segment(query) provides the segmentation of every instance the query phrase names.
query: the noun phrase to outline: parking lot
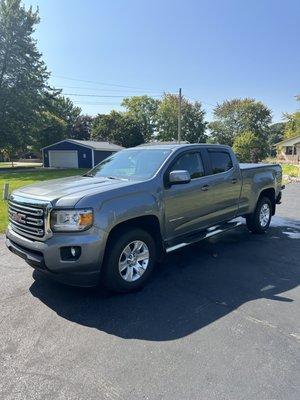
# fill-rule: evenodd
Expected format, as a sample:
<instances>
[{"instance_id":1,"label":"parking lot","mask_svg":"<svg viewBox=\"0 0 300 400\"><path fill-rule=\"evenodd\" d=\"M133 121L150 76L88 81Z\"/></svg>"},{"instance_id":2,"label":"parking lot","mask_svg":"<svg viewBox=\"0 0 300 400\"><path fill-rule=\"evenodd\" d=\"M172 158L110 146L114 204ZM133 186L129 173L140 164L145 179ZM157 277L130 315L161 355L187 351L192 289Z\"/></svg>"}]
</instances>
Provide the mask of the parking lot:
<instances>
[{"instance_id":1,"label":"parking lot","mask_svg":"<svg viewBox=\"0 0 300 400\"><path fill-rule=\"evenodd\" d=\"M0 240L0 317L1 325L0 398L13 400L36 399L158 399L299 400L300 393L300 184L291 184L286 189L271 228L266 235L252 235L244 226L218 237L170 254L157 269L149 285L142 291L128 295L114 295L103 291L68 287L51 281L34 272L24 261L8 252L4 244L4 235Z\"/></svg>"}]
</instances>

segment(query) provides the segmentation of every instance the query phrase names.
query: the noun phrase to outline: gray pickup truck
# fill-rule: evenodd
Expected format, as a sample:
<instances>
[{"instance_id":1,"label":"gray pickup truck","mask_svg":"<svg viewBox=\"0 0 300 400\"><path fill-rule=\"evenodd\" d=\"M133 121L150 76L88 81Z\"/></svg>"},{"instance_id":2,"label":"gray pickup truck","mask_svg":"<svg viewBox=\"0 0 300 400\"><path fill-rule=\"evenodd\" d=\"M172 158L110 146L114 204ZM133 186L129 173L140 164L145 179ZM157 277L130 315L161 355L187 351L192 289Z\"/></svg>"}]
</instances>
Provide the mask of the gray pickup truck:
<instances>
[{"instance_id":1,"label":"gray pickup truck","mask_svg":"<svg viewBox=\"0 0 300 400\"><path fill-rule=\"evenodd\" d=\"M101 281L112 290L124 292L136 290L145 284L152 272L156 261L161 260L166 253L236 226L235 217L245 217L249 230L255 233L262 233L266 231L275 212L276 204L280 202L282 186L282 171L280 165L260 164L240 164L229 146L201 144L189 145L175 145L146 145L121 151L106 159L85 175L47 181L18 189L11 194L9 201L9 224L6 236L7 247L14 253L25 259L29 265L58 280L72 285L93 286Z\"/></svg>"}]
</instances>

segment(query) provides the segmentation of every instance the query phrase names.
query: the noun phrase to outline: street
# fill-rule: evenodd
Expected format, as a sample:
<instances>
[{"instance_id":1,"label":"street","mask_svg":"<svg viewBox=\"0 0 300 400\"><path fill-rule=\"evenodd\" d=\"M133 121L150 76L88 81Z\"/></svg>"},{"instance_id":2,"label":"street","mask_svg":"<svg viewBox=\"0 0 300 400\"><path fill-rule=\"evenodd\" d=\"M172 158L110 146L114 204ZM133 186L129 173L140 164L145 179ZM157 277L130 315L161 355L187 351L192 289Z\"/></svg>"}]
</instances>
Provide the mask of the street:
<instances>
[{"instance_id":1,"label":"street","mask_svg":"<svg viewBox=\"0 0 300 400\"><path fill-rule=\"evenodd\" d=\"M0 307L1 332L0 393L1 400L58 399L139 399L268 400L299 400L300 393L300 184L289 184L283 194L282 204L278 206L277 213L267 234L253 236L244 225L219 237L173 252L158 266L150 283L143 291L128 295L117 295L94 289L83 289L65 286L43 277L6 249L4 235L0 237L1 302Z\"/></svg>"}]
</instances>

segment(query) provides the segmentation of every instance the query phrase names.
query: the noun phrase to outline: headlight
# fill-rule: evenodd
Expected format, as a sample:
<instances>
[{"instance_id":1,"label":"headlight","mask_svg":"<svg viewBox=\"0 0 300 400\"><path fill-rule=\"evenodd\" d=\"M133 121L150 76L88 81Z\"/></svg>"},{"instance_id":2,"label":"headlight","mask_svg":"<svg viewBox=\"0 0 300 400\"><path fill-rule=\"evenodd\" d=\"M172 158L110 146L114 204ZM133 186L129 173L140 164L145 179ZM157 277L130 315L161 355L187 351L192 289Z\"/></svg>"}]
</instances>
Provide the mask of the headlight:
<instances>
[{"instance_id":1,"label":"headlight","mask_svg":"<svg viewBox=\"0 0 300 400\"><path fill-rule=\"evenodd\" d=\"M64 210L53 210L51 214L51 229L56 232L67 231L82 231L87 229L91 227L93 223L93 213L92 209Z\"/></svg>"}]
</instances>

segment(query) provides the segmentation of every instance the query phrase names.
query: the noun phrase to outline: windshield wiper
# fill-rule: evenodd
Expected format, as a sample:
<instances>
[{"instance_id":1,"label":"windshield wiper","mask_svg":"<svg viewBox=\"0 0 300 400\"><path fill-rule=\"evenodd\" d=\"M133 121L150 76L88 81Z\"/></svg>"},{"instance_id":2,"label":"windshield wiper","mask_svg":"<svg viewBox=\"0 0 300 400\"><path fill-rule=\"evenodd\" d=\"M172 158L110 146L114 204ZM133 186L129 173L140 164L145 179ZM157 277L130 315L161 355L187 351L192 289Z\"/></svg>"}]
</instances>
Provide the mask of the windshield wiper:
<instances>
[{"instance_id":1,"label":"windshield wiper","mask_svg":"<svg viewBox=\"0 0 300 400\"><path fill-rule=\"evenodd\" d=\"M87 173L86 173L82 176L85 177L100 177L113 180L129 180L125 178L123 178L112 176L98 176L93 174Z\"/></svg>"},{"instance_id":2,"label":"windshield wiper","mask_svg":"<svg viewBox=\"0 0 300 400\"><path fill-rule=\"evenodd\" d=\"M128 181L129 179L119 177L111 176L107 176L106 178L108 179L115 180Z\"/></svg>"}]
</instances>

